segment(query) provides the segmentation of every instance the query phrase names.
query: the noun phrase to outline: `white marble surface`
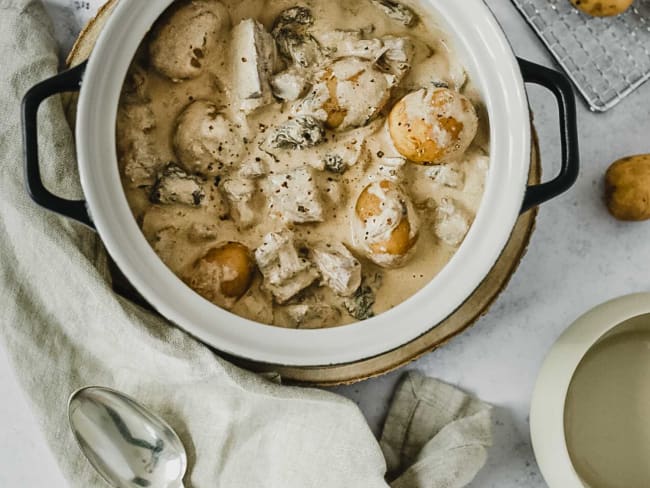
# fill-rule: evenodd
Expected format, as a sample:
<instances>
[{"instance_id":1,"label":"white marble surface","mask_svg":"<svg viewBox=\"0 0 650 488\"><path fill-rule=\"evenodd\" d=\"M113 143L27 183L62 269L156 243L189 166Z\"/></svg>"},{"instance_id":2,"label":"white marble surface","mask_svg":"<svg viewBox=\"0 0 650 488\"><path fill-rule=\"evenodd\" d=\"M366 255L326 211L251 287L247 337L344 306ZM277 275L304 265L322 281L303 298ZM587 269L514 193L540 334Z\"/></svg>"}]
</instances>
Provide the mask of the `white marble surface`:
<instances>
[{"instance_id":1,"label":"white marble surface","mask_svg":"<svg viewBox=\"0 0 650 488\"><path fill-rule=\"evenodd\" d=\"M509 286L488 314L475 327L446 346L409 366L463 387L495 405L495 441L486 466L472 485L476 487L520 488L545 486L533 457L528 430L528 409L535 378L547 349L572 320L591 307L610 298L633 292L650 290L650 223L622 224L609 217L602 203L602 175L610 162L625 155L650 151L650 84L642 88L608 114L591 114L582 103L579 108L583 169L578 183L569 193L543 206L528 253ZM4 351L0 351L0 458L0 486L39 487L64 487L65 483L44 443L36 422L8 364ZM517 54L533 61L552 66L552 60L508 0L487 0L511 40ZM403 371L353 386L335 389L359 404L373 429L378 432L394 386ZM556 110L551 97L538 88L531 88L530 93L540 135L546 173L551 174L557 167L558 148ZM70 39L76 25L68 14L62 12L59 5L68 4L68 0L48 0L57 21L57 33L61 39Z\"/></svg>"}]
</instances>

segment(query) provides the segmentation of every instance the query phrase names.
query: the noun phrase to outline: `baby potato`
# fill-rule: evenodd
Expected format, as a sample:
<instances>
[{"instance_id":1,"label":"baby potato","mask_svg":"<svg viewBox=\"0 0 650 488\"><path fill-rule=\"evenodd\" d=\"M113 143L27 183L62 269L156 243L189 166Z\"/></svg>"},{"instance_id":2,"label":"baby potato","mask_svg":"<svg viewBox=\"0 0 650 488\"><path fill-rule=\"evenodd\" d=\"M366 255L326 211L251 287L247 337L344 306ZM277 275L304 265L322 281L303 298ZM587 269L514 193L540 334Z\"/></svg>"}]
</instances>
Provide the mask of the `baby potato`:
<instances>
[{"instance_id":1,"label":"baby potato","mask_svg":"<svg viewBox=\"0 0 650 488\"><path fill-rule=\"evenodd\" d=\"M632 4L634 0L570 0L574 6L583 12L590 15L599 17L614 16L624 13Z\"/></svg>"},{"instance_id":2,"label":"baby potato","mask_svg":"<svg viewBox=\"0 0 650 488\"><path fill-rule=\"evenodd\" d=\"M199 173L207 175L219 174L224 167L228 167L240 161L244 150L244 143L236 125L227 118L213 102L205 100L197 100L188 105L178 117L172 143L176 154L183 167L190 173Z\"/></svg>"},{"instance_id":3,"label":"baby potato","mask_svg":"<svg viewBox=\"0 0 650 488\"><path fill-rule=\"evenodd\" d=\"M355 205L355 217L354 236L356 244L370 260L383 267L395 267L402 264L416 243L418 236L418 223L413 206L397 185L389 180L369 184L360 194Z\"/></svg>"},{"instance_id":4,"label":"baby potato","mask_svg":"<svg viewBox=\"0 0 650 488\"><path fill-rule=\"evenodd\" d=\"M230 14L222 3L217 0L193 0L189 2L179 2L166 13L153 30L149 50L151 62L157 71L173 81L177 82L198 77L203 71L205 59L216 46L216 39L230 26Z\"/></svg>"},{"instance_id":5,"label":"baby potato","mask_svg":"<svg viewBox=\"0 0 650 488\"><path fill-rule=\"evenodd\" d=\"M338 79L329 72L326 72L326 79L325 84L328 90L329 98L323 106L323 110L327 113L327 117L326 124L329 129L335 130L341 126L347 114L347 109L340 106L337 95Z\"/></svg>"},{"instance_id":6,"label":"baby potato","mask_svg":"<svg viewBox=\"0 0 650 488\"><path fill-rule=\"evenodd\" d=\"M299 111L308 111L323 112L325 116L325 124L330 130L343 131L366 125L382 110L390 98L391 90L395 82L395 76L379 71L372 63L354 57L347 57L336 61L322 72L311 97L299 104Z\"/></svg>"},{"instance_id":7,"label":"baby potato","mask_svg":"<svg viewBox=\"0 0 650 488\"><path fill-rule=\"evenodd\" d=\"M356 207L355 207L357 216L364 221L381 213L381 202L380 198L371 192L371 184L362 191L357 200ZM391 185L391 182L384 180L379 185L381 189L389 189Z\"/></svg>"},{"instance_id":8,"label":"baby potato","mask_svg":"<svg viewBox=\"0 0 650 488\"><path fill-rule=\"evenodd\" d=\"M411 93L398 102L393 108L388 119L388 128L395 147L403 156L416 163L423 164L437 164L454 160L463 155L474 139L478 129L478 116L475 108L470 100L458 92L445 88L435 88L431 90L424 89Z\"/></svg>"},{"instance_id":9,"label":"baby potato","mask_svg":"<svg viewBox=\"0 0 650 488\"><path fill-rule=\"evenodd\" d=\"M393 231L389 239L386 241L370 245L371 250L375 254L387 254L393 256L403 256L412 248L416 241L410 237L411 227L409 222L407 219L403 219L397 227Z\"/></svg>"},{"instance_id":10,"label":"baby potato","mask_svg":"<svg viewBox=\"0 0 650 488\"><path fill-rule=\"evenodd\" d=\"M249 288L253 279L254 265L250 250L243 244L236 242L229 242L223 245L211 249L195 263L190 282L192 288L207 299L221 306L227 306L245 294Z\"/></svg>"},{"instance_id":11,"label":"baby potato","mask_svg":"<svg viewBox=\"0 0 650 488\"><path fill-rule=\"evenodd\" d=\"M607 171L605 179L605 193L607 206L611 214L617 219L627 221L637 221L650 220L650 154L623 158L613 163Z\"/></svg>"}]
</instances>

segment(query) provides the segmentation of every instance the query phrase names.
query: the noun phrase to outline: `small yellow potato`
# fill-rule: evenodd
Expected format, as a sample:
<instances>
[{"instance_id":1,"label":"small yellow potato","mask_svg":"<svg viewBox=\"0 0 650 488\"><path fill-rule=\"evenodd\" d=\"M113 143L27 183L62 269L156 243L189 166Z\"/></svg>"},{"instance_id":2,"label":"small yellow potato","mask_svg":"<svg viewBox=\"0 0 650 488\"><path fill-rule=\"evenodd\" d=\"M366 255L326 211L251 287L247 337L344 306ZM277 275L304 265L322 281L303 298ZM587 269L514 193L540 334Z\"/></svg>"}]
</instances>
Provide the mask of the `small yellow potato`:
<instances>
[{"instance_id":1,"label":"small yellow potato","mask_svg":"<svg viewBox=\"0 0 650 488\"><path fill-rule=\"evenodd\" d=\"M589 15L600 17L614 16L619 15L627 11L634 1L635 0L570 0L574 6L583 12Z\"/></svg>"},{"instance_id":2,"label":"small yellow potato","mask_svg":"<svg viewBox=\"0 0 650 488\"><path fill-rule=\"evenodd\" d=\"M407 253L414 243L409 237L410 231L410 225L407 219L403 218L397 227L392 231L388 240L383 241L371 244L370 248L372 252L381 254L402 255ZM356 205L356 212L359 218L365 222L382 214L382 202L380 198L370 192L370 187L368 185L360 195ZM384 181L379 185L386 190L390 189L390 182ZM389 225L392 223L389 218Z\"/></svg>"},{"instance_id":3,"label":"small yellow potato","mask_svg":"<svg viewBox=\"0 0 650 488\"><path fill-rule=\"evenodd\" d=\"M394 267L402 264L409 253L416 243L418 237L417 220L414 208L399 188L392 182L385 180L367 186L358 197L355 207L355 213L358 220L355 237L358 245L364 252L368 258L380 266L389 267Z\"/></svg>"},{"instance_id":4,"label":"small yellow potato","mask_svg":"<svg viewBox=\"0 0 650 488\"><path fill-rule=\"evenodd\" d=\"M462 156L475 138L478 128L478 116L475 108L470 100L458 92L445 88L436 88L429 90L424 89L408 94L394 106L388 118L388 128L395 147L403 156L416 163L423 164L436 164L450 162Z\"/></svg>"},{"instance_id":5,"label":"small yellow potato","mask_svg":"<svg viewBox=\"0 0 650 488\"><path fill-rule=\"evenodd\" d=\"M331 129L336 129L341 126L348 112L346 108L340 106L337 95L338 79L332 75L331 71L326 71L326 79L325 83L327 87L329 98L325 103L323 107L327 114L326 126Z\"/></svg>"},{"instance_id":6,"label":"small yellow potato","mask_svg":"<svg viewBox=\"0 0 650 488\"><path fill-rule=\"evenodd\" d=\"M250 250L245 245L235 242L229 242L218 247L210 249L205 255L196 262L190 280L190 286L196 291L207 299L221 306L225 306L244 295L249 288L253 279L254 263Z\"/></svg>"},{"instance_id":7,"label":"small yellow potato","mask_svg":"<svg viewBox=\"0 0 650 488\"><path fill-rule=\"evenodd\" d=\"M650 154L623 158L613 163L607 171L605 179L605 193L607 206L611 214L617 219L627 221L637 221L650 220Z\"/></svg>"},{"instance_id":8,"label":"small yellow potato","mask_svg":"<svg viewBox=\"0 0 650 488\"><path fill-rule=\"evenodd\" d=\"M206 58L217 46L217 39L227 30L231 22L229 12L222 3L217 0L192 0L188 2L178 2L167 11L153 30L149 50L152 66L160 73L173 81L177 82L198 77L202 73L206 63Z\"/></svg>"},{"instance_id":9,"label":"small yellow potato","mask_svg":"<svg viewBox=\"0 0 650 488\"><path fill-rule=\"evenodd\" d=\"M239 162L244 152L244 144L236 124L230 121L213 102L205 100L198 100L189 104L178 117L173 138L173 145L175 153L183 167L190 173L200 173L206 175L220 174L224 167L229 167Z\"/></svg>"},{"instance_id":10,"label":"small yellow potato","mask_svg":"<svg viewBox=\"0 0 650 488\"><path fill-rule=\"evenodd\" d=\"M397 256L403 256L412 248L416 241L410 237L411 227L409 222L407 219L403 219L397 227L393 231L389 240L371 245L371 250L376 254L387 254Z\"/></svg>"},{"instance_id":11,"label":"small yellow potato","mask_svg":"<svg viewBox=\"0 0 650 488\"><path fill-rule=\"evenodd\" d=\"M370 185L363 190L359 196L355 207L357 216L364 221L379 214L380 213L381 199L370 192ZM390 183L387 181L382 181L379 186L383 189L389 188Z\"/></svg>"},{"instance_id":12,"label":"small yellow potato","mask_svg":"<svg viewBox=\"0 0 650 488\"><path fill-rule=\"evenodd\" d=\"M347 57L337 61L322 72L320 82L315 88L315 100L306 102L315 106L311 107L323 110L327 116L325 123L329 129L340 131L363 126L370 122L384 107L388 101L395 81L395 77L380 71L371 63L354 57Z\"/></svg>"}]
</instances>

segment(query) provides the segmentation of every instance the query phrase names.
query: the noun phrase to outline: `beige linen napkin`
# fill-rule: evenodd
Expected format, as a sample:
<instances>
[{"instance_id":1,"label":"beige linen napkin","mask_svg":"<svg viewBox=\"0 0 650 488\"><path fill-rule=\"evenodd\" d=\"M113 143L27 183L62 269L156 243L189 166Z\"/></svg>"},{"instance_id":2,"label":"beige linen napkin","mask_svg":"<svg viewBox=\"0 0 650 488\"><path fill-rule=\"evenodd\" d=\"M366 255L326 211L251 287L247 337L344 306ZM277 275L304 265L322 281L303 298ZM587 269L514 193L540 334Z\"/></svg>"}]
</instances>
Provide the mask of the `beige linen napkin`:
<instances>
[{"instance_id":1,"label":"beige linen napkin","mask_svg":"<svg viewBox=\"0 0 650 488\"><path fill-rule=\"evenodd\" d=\"M23 187L19 103L28 87L56 73L58 62L50 24L40 2L33 0L0 0L0 114L0 310L0 336L49 444L72 487L105 486L82 457L67 426L66 405L68 395L79 386L95 384L113 387L130 394L164 417L179 433L189 454L188 487L250 488L385 487L386 464L382 451L357 407L347 399L319 390L284 387L234 367L188 335L111 292L104 250L95 233L39 208L30 201ZM473 478L485 458L484 446L489 445L489 408L433 380L412 375L398 393L382 441L392 473L403 475L395 481L395 488L460 487ZM54 98L42 107L40 121L42 174L49 188L67 198L80 198L72 136L63 116L60 99Z\"/></svg>"},{"instance_id":2,"label":"beige linen napkin","mask_svg":"<svg viewBox=\"0 0 650 488\"><path fill-rule=\"evenodd\" d=\"M491 407L442 382L412 372L407 374L397 389L385 423L381 441L381 447L386 459L389 478L395 480L390 484L394 488L434 487L439 488L459 488L468 485L485 463L487 455L486 448L491 445Z\"/></svg>"}]
</instances>

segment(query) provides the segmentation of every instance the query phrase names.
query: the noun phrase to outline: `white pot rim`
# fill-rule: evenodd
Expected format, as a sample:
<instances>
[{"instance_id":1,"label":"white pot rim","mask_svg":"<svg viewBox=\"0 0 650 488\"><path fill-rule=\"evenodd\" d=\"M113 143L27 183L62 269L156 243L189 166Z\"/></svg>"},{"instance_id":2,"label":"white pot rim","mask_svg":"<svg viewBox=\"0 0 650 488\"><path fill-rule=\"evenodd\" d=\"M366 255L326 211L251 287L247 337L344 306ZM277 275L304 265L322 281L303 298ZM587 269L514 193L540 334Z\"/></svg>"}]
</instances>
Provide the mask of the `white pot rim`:
<instances>
[{"instance_id":1,"label":"white pot rim","mask_svg":"<svg viewBox=\"0 0 650 488\"><path fill-rule=\"evenodd\" d=\"M650 313L650 293L638 293L614 299L598 306L578 318L558 339L545 359L537 380L531 402L530 419L531 440L537 461L545 480L550 488L589 488L582 480L574 468L568 450L564 424L564 414L567 394L576 369L589 351L604 335L630 319Z\"/></svg>"},{"instance_id":2,"label":"white pot rim","mask_svg":"<svg viewBox=\"0 0 650 488\"><path fill-rule=\"evenodd\" d=\"M78 105L76 138L81 181L93 221L108 251L120 269L146 300L165 317L204 342L228 354L263 363L293 366L320 366L349 363L379 355L411 342L448 317L474 292L498 259L510 236L520 212L528 179L531 143L530 117L524 83L517 61L497 21L482 0L455 2L440 0L421 0L422 7L431 9L452 38L488 108L491 130L491 163L483 202L466 240L448 265L420 292L394 309L369 320L337 328L314 330L292 330L266 326L234 315L211 304L189 289L160 260L145 239L133 218L120 183L115 145L115 122L120 91L130 63L141 40L152 24L173 0L121 0L105 25L87 65Z\"/></svg>"}]
</instances>

